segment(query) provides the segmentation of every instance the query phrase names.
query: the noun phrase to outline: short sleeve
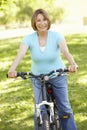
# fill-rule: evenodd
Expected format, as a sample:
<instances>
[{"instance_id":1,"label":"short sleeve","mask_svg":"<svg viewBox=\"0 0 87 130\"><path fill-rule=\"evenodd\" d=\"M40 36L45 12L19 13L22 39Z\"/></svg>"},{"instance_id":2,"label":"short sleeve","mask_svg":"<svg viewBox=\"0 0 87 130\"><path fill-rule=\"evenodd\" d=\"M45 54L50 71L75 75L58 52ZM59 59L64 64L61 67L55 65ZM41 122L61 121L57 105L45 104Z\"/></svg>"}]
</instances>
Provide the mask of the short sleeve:
<instances>
[{"instance_id":1,"label":"short sleeve","mask_svg":"<svg viewBox=\"0 0 87 130\"><path fill-rule=\"evenodd\" d=\"M57 42L58 46L60 42L64 40L65 41L64 35L60 34L62 33L57 33L57 38L58 44Z\"/></svg>"},{"instance_id":2,"label":"short sleeve","mask_svg":"<svg viewBox=\"0 0 87 130\"><path fill-rule=\"evenodd\" d=\"M30 36L28 35L29 36L25 36L22 41L22 44L25 44L29 49L30 47Z\"/></svg>"}]
</instances>

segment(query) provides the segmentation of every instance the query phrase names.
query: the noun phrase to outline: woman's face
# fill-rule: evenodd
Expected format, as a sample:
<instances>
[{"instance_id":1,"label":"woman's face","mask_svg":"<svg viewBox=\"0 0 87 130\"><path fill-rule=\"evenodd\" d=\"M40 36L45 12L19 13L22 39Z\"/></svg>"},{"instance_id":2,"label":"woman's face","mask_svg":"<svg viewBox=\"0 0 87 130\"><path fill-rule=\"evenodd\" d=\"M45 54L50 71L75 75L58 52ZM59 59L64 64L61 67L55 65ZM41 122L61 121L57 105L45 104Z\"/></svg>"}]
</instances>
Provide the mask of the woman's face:
<instances>
[{"instance_id":1,"label":"woman's face","mask_svg":"<svg viewBox=\"0 0 87 130\"><path fill-rule=\"evenodd\" d=\"M46 19L45 18L42 14L38 14L36 18L36 22L35 20L36 24L36 27L38 31L42 32L43 31L47 31L48 29L48 20Z\"/></svg>"}]
</instances>

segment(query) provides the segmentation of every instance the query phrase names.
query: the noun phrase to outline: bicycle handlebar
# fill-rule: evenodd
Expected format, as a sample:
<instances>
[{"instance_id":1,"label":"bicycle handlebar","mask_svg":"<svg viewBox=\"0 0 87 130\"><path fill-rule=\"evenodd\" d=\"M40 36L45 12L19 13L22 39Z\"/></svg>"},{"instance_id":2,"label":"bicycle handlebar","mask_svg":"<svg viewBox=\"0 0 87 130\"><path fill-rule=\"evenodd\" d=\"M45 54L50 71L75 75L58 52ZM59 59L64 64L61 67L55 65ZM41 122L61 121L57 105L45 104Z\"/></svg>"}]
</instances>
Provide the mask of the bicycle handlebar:
<instances>
[{"instance_id":1,"label":"bicycle handlebar","mask_svg":"<svg viewBox=\"0 0 87 130\"><path fill-rule=\"evenodd\" d=\"M69 70L67 69L56 69L58 70L53 70L50 72L46 74L35 75L31 72L17 72L17 76L15 77L20 77L24 79L27 79L26 75L27 77L28 75L28 78L34 77L35 78L45 79L43 78L47 76L49 79L49 75L50 76L54 73L58 72L58 75L56 76L59 76L63 74L64 73L69 72ZM8 78L8 73L7 76Z\"/></svg>"}]
</instances>

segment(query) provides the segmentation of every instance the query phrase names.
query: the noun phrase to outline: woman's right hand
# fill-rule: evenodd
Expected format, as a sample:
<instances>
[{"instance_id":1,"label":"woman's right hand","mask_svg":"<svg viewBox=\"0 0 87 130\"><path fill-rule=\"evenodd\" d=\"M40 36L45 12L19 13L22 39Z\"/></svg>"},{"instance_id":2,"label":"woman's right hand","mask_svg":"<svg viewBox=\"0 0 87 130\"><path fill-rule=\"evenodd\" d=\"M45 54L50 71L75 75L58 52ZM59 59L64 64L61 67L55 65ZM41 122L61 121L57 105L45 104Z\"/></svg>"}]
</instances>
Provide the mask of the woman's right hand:
<instances>
[{"instance_id":1,"label":"woman's right hand","mask_svg":"<svg viewBox=\"0 0 87 130\"><path fill-rule=\"evenodd\" d=\"M8 73L8 77L11 78L16 78L17 76L17 72L15 71L9 71Z\"/></svg>"}]
</instances>

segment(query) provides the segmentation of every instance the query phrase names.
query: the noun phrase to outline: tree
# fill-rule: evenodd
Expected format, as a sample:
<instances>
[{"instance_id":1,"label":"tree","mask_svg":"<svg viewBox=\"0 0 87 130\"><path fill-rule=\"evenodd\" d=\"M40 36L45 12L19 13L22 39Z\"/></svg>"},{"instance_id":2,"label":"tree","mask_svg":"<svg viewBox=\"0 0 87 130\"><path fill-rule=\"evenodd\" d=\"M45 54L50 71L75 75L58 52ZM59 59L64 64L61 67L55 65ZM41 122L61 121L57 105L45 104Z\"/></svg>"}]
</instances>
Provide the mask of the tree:
<instances>
[{"instance_id":1,"label":"tree","mask_svg":"<svg viewBox=\"0 0 87 130\"><path fill-rule=\"evenodd\" d=\"M0 2L0 24L4 24L11 23L13 21L14 21L17 9L15 4L14 1L7 0L3 0L1 1Z\"/></svg>"},{"instance_id":2,"label":"tree","mask_svg":"<svg viewBox=\"0 0 87 130\"><path fill-rule=\"evenodd\" d=\"M16 2L16 5L18 9L16 16L16 20L22 23L26 21L29 21L33 12L33 10L29 3L30 2L26 0L26 3L25 0L20 0Z\"/></svg>"},{"instance_id":3,"label":"tree","mask_svg":"<svg viewBox=\"0 0 87 130\"><path fill-rule=\"evenodd\" d=\"M50 15L51 21L54 22L58 21L62 21L63 18L65 13L65 9L61 7L56 6L54 2L54 0L42 0L40 3L40 0L1 0L0 3L0 24L1 24L18 23L16 22L21 23L23 23L27 21L29 22L34 10L36 10L38 8L42 8L47 10Z\"/></svg>"}]
</instances>

